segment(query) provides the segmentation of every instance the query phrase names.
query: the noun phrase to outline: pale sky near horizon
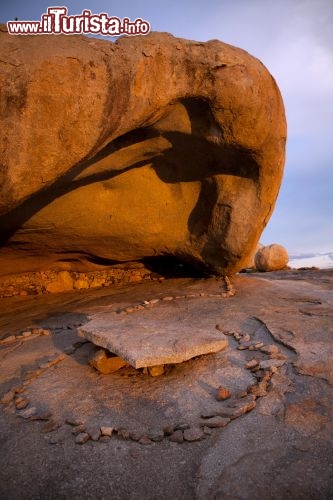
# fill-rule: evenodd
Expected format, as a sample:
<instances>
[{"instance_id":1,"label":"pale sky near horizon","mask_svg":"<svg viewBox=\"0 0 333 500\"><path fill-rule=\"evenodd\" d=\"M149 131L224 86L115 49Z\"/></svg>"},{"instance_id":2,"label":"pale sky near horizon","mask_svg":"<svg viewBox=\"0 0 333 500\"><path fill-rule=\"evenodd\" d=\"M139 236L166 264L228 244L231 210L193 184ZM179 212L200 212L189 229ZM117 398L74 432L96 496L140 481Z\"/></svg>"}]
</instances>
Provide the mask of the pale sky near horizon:
<instances>
[{"instance_id":1,"label":"pale sky near horizon","mask_svg":"<svg viewBox=\"0 0 333 500\"><path fill-rule=\"evenodd\" d=\"M333 130L333 0L154 0L117 0L113 1L99 0L69 0L61 3L38 0L31 2L20 0L3 0L0 9L0 22L6 22L17 17L21 20L39 20L48 7L55 5L66 5L70 15L80 14L83 9L90 9L94 15L105 11L109 16L128 17L133 20L139 17L148 21L153 31L166 31L180 37L203 41L211 39L218 39L242 48L259 58L274 76L280 88L285 103L288 125L287 158L284 177L275 211L260 240L265 244L277 242L285 246L291 254L333 251L333 155L332 150Z\"/></svg>"}]
</instances>

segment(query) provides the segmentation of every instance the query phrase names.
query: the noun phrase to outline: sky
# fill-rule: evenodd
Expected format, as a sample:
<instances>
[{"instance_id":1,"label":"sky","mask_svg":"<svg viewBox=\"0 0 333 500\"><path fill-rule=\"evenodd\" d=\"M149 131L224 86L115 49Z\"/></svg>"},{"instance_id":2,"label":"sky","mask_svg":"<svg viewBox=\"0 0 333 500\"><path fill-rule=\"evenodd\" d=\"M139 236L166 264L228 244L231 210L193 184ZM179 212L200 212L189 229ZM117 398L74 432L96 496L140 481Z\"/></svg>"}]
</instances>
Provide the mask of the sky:
<instances>
[{"instance_id":1,"label":"sky","mask_svg":"<svg viewBox=\"0 0 333 500\"><path fill-rule=\"evenodd\" d=\"M94 15L105 11L109 16L128 17L132 21L139 17L148 21L153 31L165 31L179 37L202 41L217 39L244 49L261 60L276 79L284 100L288 126L287 153L284 177L275 210L261 238L263 244L278 243L285 246L291 256L306 253L323 253L333 251L333 0L114 0L71 0L53 4L43 0L30 1L24 0L2 0L0 10L0 22L6 22L17 17L21 20L39 20L48 7L55 5L66 5L70 15L81 14L83 9L90 9Z\"/></svg>"}]
</instances>

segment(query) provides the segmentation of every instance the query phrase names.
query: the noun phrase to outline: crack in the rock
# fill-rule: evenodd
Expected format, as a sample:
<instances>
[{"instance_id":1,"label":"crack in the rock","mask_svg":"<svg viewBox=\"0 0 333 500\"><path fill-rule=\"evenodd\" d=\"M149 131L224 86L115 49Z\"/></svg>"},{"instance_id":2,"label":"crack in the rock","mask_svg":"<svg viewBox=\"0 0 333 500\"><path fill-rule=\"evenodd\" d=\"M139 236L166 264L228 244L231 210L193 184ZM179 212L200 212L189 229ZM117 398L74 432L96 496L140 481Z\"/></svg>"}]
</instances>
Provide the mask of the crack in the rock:
<instances>
[{"instance_id":1,"label":"crack in the rock","mask_svg":"<svg viewBox=\"0 0 333 500\"><path fill-rule=\"evenodd\" d=\"M284 340L279 337L272 332L269 328L265 321L264 321L258 317L254 316L252 318L259 322L262 326L264 326L267 331L270 335L274 341L297 354L297 352L296 348L295 348ZM291 333L294 335L292 332Z\"/></svg>"}]
</instances>

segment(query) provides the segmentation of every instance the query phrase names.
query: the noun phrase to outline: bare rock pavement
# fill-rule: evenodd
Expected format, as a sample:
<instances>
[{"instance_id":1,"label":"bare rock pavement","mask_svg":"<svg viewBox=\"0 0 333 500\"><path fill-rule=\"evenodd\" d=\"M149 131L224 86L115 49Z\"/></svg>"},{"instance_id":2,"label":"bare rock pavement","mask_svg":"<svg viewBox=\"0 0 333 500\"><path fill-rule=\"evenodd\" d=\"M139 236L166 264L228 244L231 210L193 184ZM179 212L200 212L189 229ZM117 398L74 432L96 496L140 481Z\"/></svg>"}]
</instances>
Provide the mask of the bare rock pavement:
<instances>
[{"instance_id":1,"label":"bare rock pavement","mask_svg":"<svg viewBox=\"0 0 333 500\"><path fill-rule=\"evenodd\" d=\"M232 297L218 297L222 283L214 279L179 278L109 289L83 289L60 294L2 299L0 317L0 499L132 499L136 498L157 499L329 499L333 489L332 405L333 363L332 323L333 272L308 270L238 275L232 280L237 294ZM195 357L182 363L166 364L162 375L151 377L148 371L127 365L108 375L101 374L87 362L97 347L77 334L91 319L106 312L122 319L122 328L134 328L136 315L144 326L145 316L162 337L166 318L181 335L183 325L187 336L190 326L227 339L228 347L218 352ZM159 298L148 311L136 308L145 300L150 303ZM164 297L179 296L179 300L160 300Z\"/></svg>"}]
</instances>

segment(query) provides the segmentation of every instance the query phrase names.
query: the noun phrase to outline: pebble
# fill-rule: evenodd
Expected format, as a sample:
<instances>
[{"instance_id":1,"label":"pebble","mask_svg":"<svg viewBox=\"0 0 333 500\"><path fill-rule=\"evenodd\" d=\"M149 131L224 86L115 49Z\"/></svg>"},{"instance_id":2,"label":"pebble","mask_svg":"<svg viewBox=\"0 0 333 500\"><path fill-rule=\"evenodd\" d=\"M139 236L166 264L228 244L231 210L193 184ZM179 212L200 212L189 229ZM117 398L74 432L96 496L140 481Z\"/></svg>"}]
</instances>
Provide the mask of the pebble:
<instances>
[{"instance_id":1,"label":"pebble","mask_svg":"<svg viewBox=\"0 0 333 500\"><path fill-rule=\"evenodd\" d=\"M171 296L165 296L167 297L163 297L162 300L165 301L171 301L175 298Z\"/></svg>"},{"instance_id":2,"label":"pebble","mask_svg":"<svg viewBox=\"0 0 333 500\"><path fill-rule=\"evenodd\" d=\"M8 343L12 342L16 340L16 336L12 335L10 336L9 336L6 338L2 340L1 339L1 343Z\"/></svg>"},{"instance_id":3,"label":"pebble","mask_svg":"<svg viewBox=\"0 0 333 500\"><path fill-rule=\"evenodd\" d=\"M179 423L175 425L174 426L174 430L176 431L180 430L183 431L190 428L190 425L189 424L184 422L185 423Z\"/></svg>"},{"instance_id":4,"label":"pebble","mask_svg":"<svg viewBox=\"0 0 333 500\"><path fill-rule=\"evenodd\" d=\"M75 439L75 443L78 444L83 444L87 442L90 438L89 434L85 432L78 434Z\"/></svg>"},{"instance_id":5,"label":"pebble","mask_svg":"<svg viewBox=\"0 0 333 500\"><path fill-rule=\"evenodd\" d=\"M62 424L61 421L53 419L51 419L42 427L41 432L42 433L48 433L53 431L61 427Z\"/></svg>"},{"instance_id":6,"label":"pebble","mask_svg":"<svg viewBox=\"0 0 333 500\"><path fill-rule=\"evenodd\" d=\"M6 393L5 393L1 399L1 403L6 404L10 403L13 399L15 394L13 390L11 390Z\"/></svg>"},{"instance_id":7,"label":"pebble","mask_svg":"<svg viewBox=\"0 0 333 500\"><path fill-rule=\"evenodd\" d=\"M51 335L51 331L48 329L40 329L39 332L40 335L42 335L46 336Z\"/></svg>"},{"instance_id":8,"label":"pebble","mask_svg":"<svg viewBox=\"0 0 333 500\"><path fill-rule=\"evenodd\" d=\"M169 425L165 427L164 427L163 431L165 436L171 436L174 431L174 426L170 425Z\"/></svg>"},{"instance_id":9,"label":"pebble","mask_svg":"<svg viewBox=\"0 0 333 500\"><path fill-rule=\"evenodd\" d=\"M15 399L15 405L16 409L21 410L27 407L29 403L29 400L25 398L20 397Z\"/></svg>"},{"instance_id":10,"label":"pebble","mask_svg":"<svg viewBox=\"0 0 333 500\"><path fill-rule=\"evenodd\" d=\"M97 442L101 436L101 433L100 428L94 428L90 430L89 429L89 434L92 441Z\"/></svg>"},{"instance_id":11,"label":"pebble","mask_svg":"<svg viewBox=\"0 0 333 500\"><path fill-rule=\"evenodd\" d=\"M38 411L34 414L31 416L30 420L38 420L45 421L49 419L52 415L52 414L50 411L46 410L42 410Z\"/></svg>"},{"instance_id":12,"label":"pebble","mask_svg":"<svg viewBox=\"0 0 333 500\"><path fill-rule=\"evenodd\" d=\"M137 442L141 440L140 439L144 437L144 434L142 432L136 431L131 431L130 434L130 439Z\"/></svg>"},{"instance_id":13,"label":"pebble","mask_svg":"<svg viewBox=\"0 0 333 500\"><path fill-rule=\"evenodd\" d=\"M247 342L251 340L251 338L249 334L245 334L244 336L243 334L242 341Z\"/></svg>"},{"instance_id":14,"label":"pebble","mask_svg":"<svg viewBox=\"0 0 333 500\"><path fill-rule=\"evenodd\" d=\"M183 432L180 430L176 430L172 435L168 437L168 438L170 442L181 443L184 441Z\"/></svg>"},{"instance_id":15,"label":"pebble","mask_svg":"<svg viewBox=\"0 0 333 500\"><path fill-rule=\"evenodd\" d=\"M198 428L189 428L191 429L186 429L183 433L183 439L186 441L190 442L197 441L201 440L204 436L202 429Z\"/></svg>"},{"instance_id":16,"label":"pebble","mask_svg":"<svg viewBox=\"0 0 333 500\"><path fill-rule=\"evenodd\" d=\"M284 365L285 364L285 360L273 359L268 359L270 360L265 360L260 362L260 368L264 370L271 369L271 371L274 367L276 369Z\"/></svg>"},{"instance_id":17,"label":"pebble","mask_svg":"<svg viewBox=\"0 0 333 500\"><path fill-rule=\"evenodd\" d=\"M272 344L268 345L264 345L260 348L261 352L262 352L266 354L277 354L279 352L279 348L275 345Z\"/></svg>"},{"instance_id":18,"label":"pebble","mask_svg":"<svg viewBox=\"0 0 333 500\"><path fill-rule=\"evenodd\" d=\"M73 417L70 417L66 419L65 422L70 425L75 427L84 425L83 424L83 421L77 418Z\"/></svg>"},{"instance_id":19,"label":"pebble","mask_svg":"<svg viewBox=\"0 0 333 500\"><path fill-rule=\"evenodd\" d=\"M257 343L253 346L257 349L259 349L264 345L263 342L259 342Z\"/></svg>"},{"instance_id":20,"label":"pebble","mask_svg":"<svg viewBox=\"0 0 333 500\"><path fill-rule=\"evenodd\" d=\"M237 418L242 415L250 411L255 408L256 404L255 397L256 396L251 394L241 400L236 404L234 404L232 408L227 408L224 410L231 410L231 413L229 415L225 415L232 419Z\"/></svg>"},{"instance_id":21,"label":"pebble","mask_svg":"<svg viewBox=\"0 0 333 500\"><path fill-rule=\"evenodd\" d=\"M138 442L143 445L148 445L152 444L152 442L147 436L143 436Z\"/></svg>"},{"instance_id":22,"label":"pebble","mask_svg":"<svg viewBox=\"0 0 333 500\"><path fill-rule=\"evenodd\" d=\"M235 397L238 399L240 399L246 397L248 395L247 391L238 391L240 392L236 393Z\"/></svg>"},{"instance_id":23,"label":"pebble","mask_svg":"<svg viewBox=\"0 0 333 500\"><path fill-rule=\"evenodd\" d=\"M155 442L159 442L163 440L164 436L164 432L160 430L150 430L147 434L148 438L152 441Z\"/></svg>"},{"instance_id":24,"label":"pebble","mask_svg":"<svg viewBox=\"0 0 333 500\"><path fill-rule=\"evenodd\" d=\"M226 388L222 386L221 386L217 389L216 398L219 401L223 401L231 397L231 392Z\"/></svg>"},{"instance_id":25,"label":"pebble","mask_svg":"<svg viewBox=\"0 0 333 500\"><path fill-rule=\"evenodd\" d=\"M158 303L160 299L152 299L148 302L151 304L155 304Z\"/></svg>"},{"instance_id":26,"label":"pebble","mask_svg":"<svg viewBox=\"0 0 333 500\"><path fill-rule=\"evenodd\" d=\"M31 336L32 332L31 334L31 331L25 331L20 335L25 338L26 338L30 336Z\"/></svg>"},{"instance_id":27,"label":"pebble","mask_svg":"<svg viewBox=\"0 0 333 500\"><path fill-rule=\"evenodd\" d=\"M165 370L164 369L164 365L159 365L155 366L152 366L148 367L148 371L150 376L155 377L163 375Z\"/></svg>"},{"instance_id":28,"label":"pebble","mask_svg":"<svg viewBox=\"0 0 333 500\"><path fill-rule=\"evenodd\" d=\"M204 426L210 428L220 428L224 427L230 422L230 418L224 417L218 415L210 418L206 419L205 420L203 423Z\"/></svg>"},{"instance_id":29,"label":"pebble","mask_svg":"<svg viewBox=\"0 0 333 500\"><path fill-rule=\"evenodd\" d=\"M36 412L38 410L34 407L32 407L28 409L23 411L18 414L21 418L27 419L31 418Z\"/></svg>"},{"instance_id":30,"label":"pebble","mask_svg":"<svg viewBox=\"0 0 333 500\"><path fill-rule=\"evenodd\" d=\"M257 397L262 397L267 395L267 381L263 380L262 381L255 385L251 386L249 392L253 394Z\"/></svg>"},{"instance_id":31,"label":"pebble","mask_svg":"<svg viewBox=\"0 0 333 500\"><path fill-rule=\"evenodd\" d=\"M114 429L113 427L107 426L102 426L100 429L101 435L104 436L111 437L113 433Z\"/></svg>"},{"instance_id":32,"label":"pebble","mask_svg":"<svg viewBox=\"0 0 333 500\"><path fill-rule=\"evenodd\" d=\"M122 437L125 440L129 440L130 438L130 431L126 429L118 429L118 436Z\"/></svg>"},{"instance_id":33,"label":"pebble","mask_svg":"<svg viewBox=\"0 0 333 500\"><path fill-rule=\"evenodd\" d=\"M75 426L72 430L72 434L75 435L80 435L78 434L84 433L85 429L85 427L82 423L81 425Z\"/></svg>"},{"instance_id":34,"label":"pebble","mask_svg":"<svg viewBox=\"0 0 333 500\"><path fill-rule=\"evenodd\" d=\"M249 361L245 364L245 368L247 369L251 369L256 367L260 364L259 363L256 359L253 359Z\"/></svg>"}]
</instances>

